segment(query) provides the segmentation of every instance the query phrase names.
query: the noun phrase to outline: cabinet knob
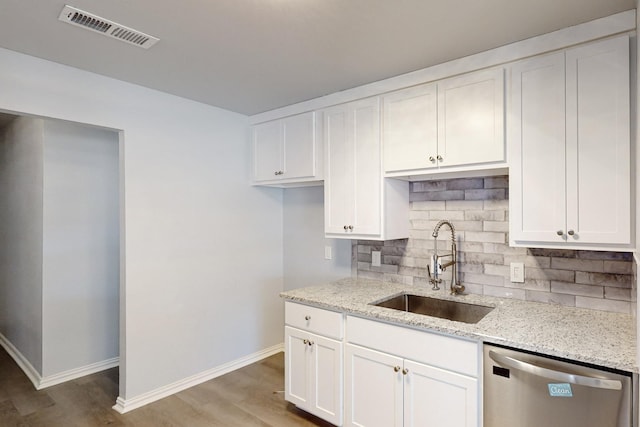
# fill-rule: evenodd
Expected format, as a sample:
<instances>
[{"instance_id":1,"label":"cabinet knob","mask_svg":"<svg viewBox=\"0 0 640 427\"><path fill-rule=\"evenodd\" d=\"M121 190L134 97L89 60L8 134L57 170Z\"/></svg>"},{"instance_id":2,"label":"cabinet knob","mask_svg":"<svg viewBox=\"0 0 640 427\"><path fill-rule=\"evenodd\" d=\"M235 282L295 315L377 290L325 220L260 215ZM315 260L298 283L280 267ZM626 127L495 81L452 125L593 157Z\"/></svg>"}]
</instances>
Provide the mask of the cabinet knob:
<instances>
[{"instance_id":1,"label":"cabinet knob","mask_svg":"<svg viewBox=\"0 0 640 427\"><path fill-rule=\"evenodd\" d=\"M407 368L404 368L402 371L403 375L407 375L409 371Z\"/></svg>"},{"instance_id":2,"label":"cabinet knob","mask_svg":"<svg viewBox=\"0 0 640 427\"><path fill-rule=\"evenodd\" d=\"M443 157L440 155L438 155L437 158L438 161L443 161Z\"/></svg>"},{"instance_id":3,"label":"cabinet knob","mask_svg":"<svg viewBox=\"0 0 640 427\"><path fill-rule=\"evenodd\" d=\"M436 159L432 156L429 156L429 161L433 162L431 163L435 162Z\"/></svg>"},{"instance_id":4,"label":"cabinet knob","mask_svg":"<svg viewBox=\"0 0 640 427\"><path fill-rule=\"evenodd\" d=\"M394 372L399 372L401 368L399 367L401 366L396 366L393 368Z\"/></svg>"},{"instance_id":5,"label":"cabinet knob","mask_svg":"<svg viewBox=\"0 0 640 427\"><path fill-rule=\"evenodd\" d=\"M353 230L353 226L351 225L349 225L348 228L351 232Z\"/></svg>"},{"instance_id":6,"label":"cabinet knob","mask_svg":"<svg viewBox=\"0 0 640 427\"><path fill-rule=\"evenodd\" d=\"M348 226L346 225L344 225L344 229L345 231L348 230Z\"/></svg>"},{"instance_id":7,"label":"cabinet knob","mask_svg":"<svg viewBox=\"0 0 640 427\"><path fill-rule=\"evenodd\" d=\"M311 346L315 343L314 342L309 340L308 343L309 346Z\"/></svg>"},{"instance_id":8,"label":"cabinet knob","mask_svg":"<svg viewBox=\"0 0 640 427\"><path fill-rule=\"evenodd\" d=\"M304 345L307 345L309 341L306 339L304 339L303 342Z\"/></svg>"},{"instance_id":9,"label":"cabinet knob","mask_svg":"<svg viewBox=\"0 0 640 427\"><path fill-rule=\"evenodd\" d=\"M561 230L558 230L557 233L558 236L561 236L565 233Z\"/></svg>"},{"instance_id":10,"label":"cabinet knob","mask_svg":"<svg viewBox=\"0 0 640 427\"><path fill-rule=\"evenodd\" d=\"M567 234L571 236L573 236L575 234L574 230L568 230Z\"/></svg>"},{"instance_id":11,"label":"cabinet knob","mask_svg":"<svg viewBox=\"0 0 640 427\"><path fill-rule=\"evenodd\" d=\"M308 321L312 318L311 317L310 315L306 315L305 318L306 321Z\"/></svg>"}]
</instances>

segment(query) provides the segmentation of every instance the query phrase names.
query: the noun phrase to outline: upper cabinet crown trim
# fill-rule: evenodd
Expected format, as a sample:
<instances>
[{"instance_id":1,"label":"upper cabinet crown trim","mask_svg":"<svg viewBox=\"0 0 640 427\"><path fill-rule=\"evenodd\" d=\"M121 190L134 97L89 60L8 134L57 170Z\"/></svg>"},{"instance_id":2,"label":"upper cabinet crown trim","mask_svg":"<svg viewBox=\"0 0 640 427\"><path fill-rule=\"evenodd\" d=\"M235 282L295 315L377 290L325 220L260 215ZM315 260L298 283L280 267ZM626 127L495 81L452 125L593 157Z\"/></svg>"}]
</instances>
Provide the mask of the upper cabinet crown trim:
<instances>
[{"instance_id":1,"label":"upper cabinet crown trim","mask_svg":"<svg viewBox=\"0 0 640 427\"><path fill-rule=\"evenodd\" d=\"M249 118L250 124L255 124L313 110L322 109L332 106L413 86L511 62L598 39L635 30L636 24L636 10L630 10L582 24L566 28L483 52L391 78L328 95L255 115Z\"/></svg>"}]
</instances>

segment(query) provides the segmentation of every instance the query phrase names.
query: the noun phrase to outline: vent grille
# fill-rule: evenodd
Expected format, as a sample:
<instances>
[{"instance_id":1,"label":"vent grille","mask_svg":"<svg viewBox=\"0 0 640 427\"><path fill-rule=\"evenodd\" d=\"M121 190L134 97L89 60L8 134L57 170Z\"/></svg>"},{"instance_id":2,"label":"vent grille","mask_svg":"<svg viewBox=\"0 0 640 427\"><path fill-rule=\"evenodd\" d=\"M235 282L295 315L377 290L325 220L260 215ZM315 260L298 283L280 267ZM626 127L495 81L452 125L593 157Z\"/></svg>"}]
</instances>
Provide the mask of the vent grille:
<instances>
[{"instance_id":1,"label":"vent grille","mask_svg":"<svg viewBox=\"0 0 640 427\"><path fill-rule=\"evenodd\" d=\"M127 43L147 49L154 45L159 39L152 36L119 24L73 7L65 5L59 16L59 20L67 23L100 33Z\"/></svg>"}]
</instances>

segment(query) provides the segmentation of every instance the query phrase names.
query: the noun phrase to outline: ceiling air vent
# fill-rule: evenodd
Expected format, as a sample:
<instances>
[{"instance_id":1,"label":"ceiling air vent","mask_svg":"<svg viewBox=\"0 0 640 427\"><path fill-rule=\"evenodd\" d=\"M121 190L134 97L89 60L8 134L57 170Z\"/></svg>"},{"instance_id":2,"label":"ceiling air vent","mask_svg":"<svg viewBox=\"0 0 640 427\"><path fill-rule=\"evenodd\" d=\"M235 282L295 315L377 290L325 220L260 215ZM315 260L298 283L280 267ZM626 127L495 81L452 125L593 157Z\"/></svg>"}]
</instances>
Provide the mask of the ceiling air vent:
<instances>
[{"instance_id":1,"label":"ceiling air vent","mask_svg":"<svg viewBox=\"0 0 640 427\"><path fill-rule=\"evenodd\" d=\"M66 4L59 16L59 20L74 25L97 32L116 39L147 49L156 43L159 39L149 35L95 15L67 5Z\"/></svg>"}]
</instances>

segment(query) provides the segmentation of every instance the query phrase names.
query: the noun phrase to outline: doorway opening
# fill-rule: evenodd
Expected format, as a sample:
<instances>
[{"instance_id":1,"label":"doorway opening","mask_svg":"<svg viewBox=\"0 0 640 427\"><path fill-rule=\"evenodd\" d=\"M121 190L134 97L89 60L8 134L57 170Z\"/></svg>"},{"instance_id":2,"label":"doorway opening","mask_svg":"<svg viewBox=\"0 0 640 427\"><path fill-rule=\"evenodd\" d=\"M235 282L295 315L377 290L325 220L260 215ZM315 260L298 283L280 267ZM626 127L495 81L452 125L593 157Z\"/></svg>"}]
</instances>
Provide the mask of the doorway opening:
<instances>
[{"instance_id":1,"label":"doorway opening","mask_svg":"<svg viewBox=\"0 0 640 427\"><path fill-rule=\"evenodd\" d=\"M120 145L122 136L120 131L83 124L16 113L0 112L0 191L3 197L0 209L0 343L23 370L37 389L44 388L119 365L122 352L120 345L121 254L122 230Z\"/></svg>"}]
</instances>

